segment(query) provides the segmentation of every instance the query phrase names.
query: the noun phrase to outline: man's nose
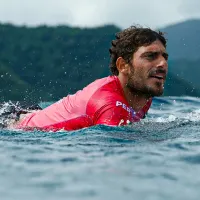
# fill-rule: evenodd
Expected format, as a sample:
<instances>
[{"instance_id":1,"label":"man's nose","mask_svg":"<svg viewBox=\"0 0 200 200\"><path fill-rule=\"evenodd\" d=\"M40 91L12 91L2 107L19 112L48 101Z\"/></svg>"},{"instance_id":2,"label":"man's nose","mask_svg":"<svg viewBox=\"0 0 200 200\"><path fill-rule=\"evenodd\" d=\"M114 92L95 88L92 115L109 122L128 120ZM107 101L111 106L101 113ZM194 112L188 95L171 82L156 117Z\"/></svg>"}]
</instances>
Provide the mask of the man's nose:
<instances>
[{"instance_id":1,"label":"man's nose","mask_svg":"<svg viewBox=\"0 0 200 200\"><path fill-rule=\"evenodd\" d=\"M159 58L157 65L158 67L162 67L166 69L168 68L168 64L166 59L161 55Z\"/></svg>"}]
</instances>

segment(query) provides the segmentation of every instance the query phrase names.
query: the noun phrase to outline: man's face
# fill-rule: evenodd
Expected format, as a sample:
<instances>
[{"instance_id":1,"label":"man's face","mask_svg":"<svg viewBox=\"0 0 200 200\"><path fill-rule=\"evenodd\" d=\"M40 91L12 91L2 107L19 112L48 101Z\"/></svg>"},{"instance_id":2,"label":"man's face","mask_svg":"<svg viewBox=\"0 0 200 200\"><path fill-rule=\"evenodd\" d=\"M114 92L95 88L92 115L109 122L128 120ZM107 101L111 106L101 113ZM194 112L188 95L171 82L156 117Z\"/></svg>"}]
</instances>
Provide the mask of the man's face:
<instances>
[{"instance_id":1,"label":"man's face","mask_svg":"<svg viewBox=\"0 0 200 200\"><path fill-rule=\"evenodd\" d=\"M168 69L167 58L168 60L168 55L165 48L162 43L158 40L155 41L148 46L142 46L133 54L133 58L131 62L130 67L128 78L127 86L133 93L142 94L143 94L149 97L158 96L162 95L163 93L166 76Z\"/></svg>"}]
</instances>

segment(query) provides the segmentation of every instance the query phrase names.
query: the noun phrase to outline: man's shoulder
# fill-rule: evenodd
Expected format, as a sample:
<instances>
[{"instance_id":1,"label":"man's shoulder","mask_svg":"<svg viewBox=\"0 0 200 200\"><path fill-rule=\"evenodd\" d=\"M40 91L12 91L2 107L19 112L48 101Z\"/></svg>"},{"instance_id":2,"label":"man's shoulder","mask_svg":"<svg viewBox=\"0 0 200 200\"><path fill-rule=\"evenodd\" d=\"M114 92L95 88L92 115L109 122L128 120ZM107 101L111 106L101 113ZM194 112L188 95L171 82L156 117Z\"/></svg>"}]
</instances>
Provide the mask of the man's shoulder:
<instances>
[{"instance_id":1,"label":"man's shoulder","mask_svg":"<svg viewBox=\"0 0 200 200\"><path fill-rule=\"evenodd\" d=\"M80 91L78 91L75 95L80 97L83 101L84 98L86 102L88 102L97 98L101 98L101 99L109 95L109 96L112 95L118 91L119 91L121 86L120 85L118 78L115 76L110 76L96 80L88 85Z\"/></svg>"},{"instance_id":2,"label":"man's shoulder","mask_svg":"<svg viewBox=\"0 0 200 200\"><path fill-rule=\"evenodd\" d=\"M102 87L103 87L109 84L115 84L118 80L119 79L115 76L109 76L99 79L96 80L88 85L86 88L90 88L98 90L99 89Z\"/></svg>"},{"instance_id":3,"label":"man's shoulder","mask_svg":"<svg viewBox=\"0 0 200 200\"><path fill-rule=\"evenodd\" d=\"M109 101L114 99L115 100L120 97L123 98L123 91L120 83L118 78L115 76L110 76L105 78L97 80L96 84L98 84L99 85L93 94L90 99L91 102L95 101L95 103L97 103L103 101L105 104L105 101Z\"/></svg>"},{"instance_id":4,"label":"man's shoulder","mask_svg":"<svg viewBox=\"0 0 200 200\"><path fill-rule=\"evenodd\" d=\"M115 76L111 77L108 77L108 79L103 79L104 83L96 90L90 98L87 105L87 112L90 113L92 112L93 113L106 107L108 108L112 107L116 107L117 102L121 102L126 104L126 102L121 85L117 77Z\"/></svg>"}]
</instances>

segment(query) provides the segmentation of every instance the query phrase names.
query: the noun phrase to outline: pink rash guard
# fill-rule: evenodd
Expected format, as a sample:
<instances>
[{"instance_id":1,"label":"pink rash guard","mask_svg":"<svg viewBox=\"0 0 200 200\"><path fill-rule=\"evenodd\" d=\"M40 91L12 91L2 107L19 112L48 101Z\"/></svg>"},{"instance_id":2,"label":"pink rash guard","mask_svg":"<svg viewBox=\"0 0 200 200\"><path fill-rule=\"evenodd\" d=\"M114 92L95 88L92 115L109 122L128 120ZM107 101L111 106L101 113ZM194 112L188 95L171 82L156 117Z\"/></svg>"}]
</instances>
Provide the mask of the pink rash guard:
<instances>
[{"instance_id":1,"label":"pink rash guard","mask_svg":"<svg viewBox=\"0 0 200 200\"><path fill-rule=\"evenodd\" d=\"M17 128L30 130L36 128L40 130L48 131L69 130L75 130L83 128L100 124L110 125L114 126L123 125L138 121L145 116L151 104L152 100L151 98L146 104L140 111L136 113L129 105L125 98L123 90L119 80L117 76L108 76L108 77L97 80L87 86L73 95L69 95L65 97L57 102L42 110L29 114L18 123Z\"/></svg>"}]
</instances>

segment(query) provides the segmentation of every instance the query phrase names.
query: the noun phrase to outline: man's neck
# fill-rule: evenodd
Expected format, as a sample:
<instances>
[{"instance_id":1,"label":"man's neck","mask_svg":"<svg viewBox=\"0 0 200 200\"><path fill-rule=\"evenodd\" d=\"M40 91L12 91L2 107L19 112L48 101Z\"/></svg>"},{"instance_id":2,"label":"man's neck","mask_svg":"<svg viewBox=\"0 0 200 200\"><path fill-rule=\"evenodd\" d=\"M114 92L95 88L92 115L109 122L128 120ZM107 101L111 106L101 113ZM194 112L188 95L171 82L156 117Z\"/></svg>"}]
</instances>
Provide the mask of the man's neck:
<instances>
[{"instance_id":1,"label":"man's neck","mask_svg":"<svg viewBox=\"0 0 200 200\"><path fill-rule=\"evenodd\" d=\"M143 94L131 91L130 90L130 89L125 86L126 87L123 87L125 98L126 96L126 99L131 107L132 107L135 112L137 112L143 108L146 104L147 102L150 98L145 95L143 95Z\"/></svg>"},{"instance_id":2,"label":"man's neck","mask_svg":"<svg viewBox=\"0 0 200 200\"><path fill-rule=\"evenodd\" d=\"M129 88L127 86L126 80L119 76L118 77L124 92L125 97L130 106L132 107L135 112L137 112L143 108L146 105L147 101L151 98L147 96L146 95L141 93L142 92L133 91Z\"/></svg>"}]
</instances>

